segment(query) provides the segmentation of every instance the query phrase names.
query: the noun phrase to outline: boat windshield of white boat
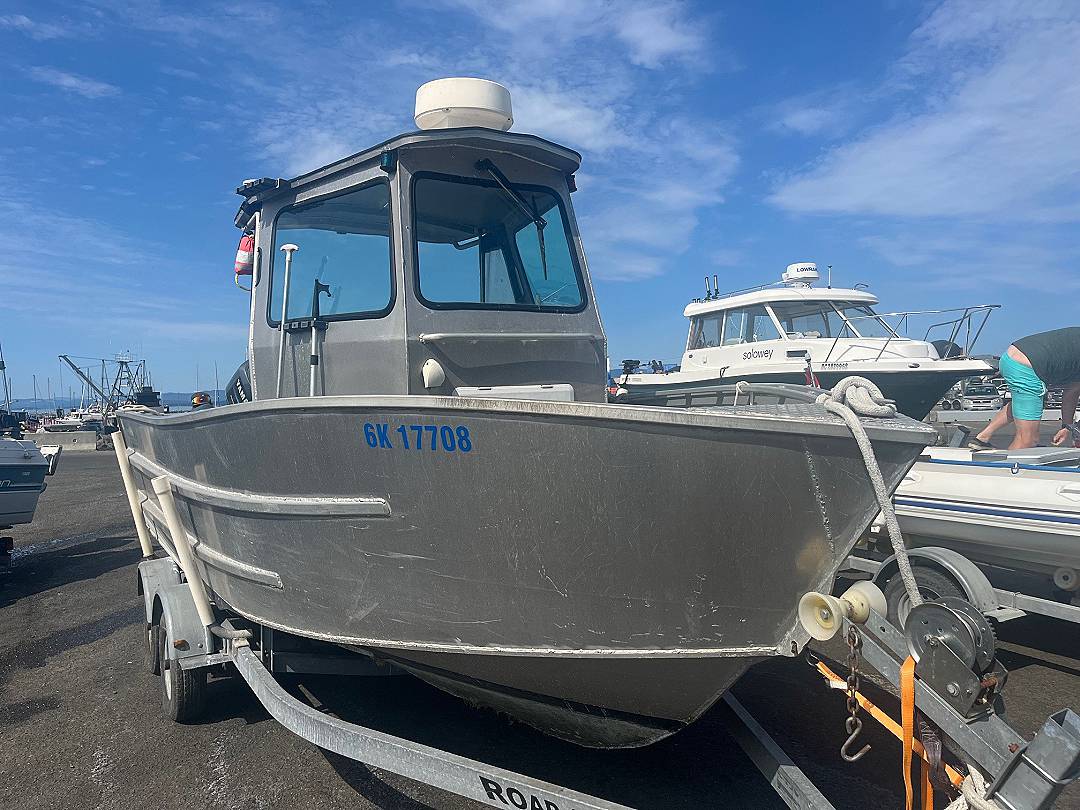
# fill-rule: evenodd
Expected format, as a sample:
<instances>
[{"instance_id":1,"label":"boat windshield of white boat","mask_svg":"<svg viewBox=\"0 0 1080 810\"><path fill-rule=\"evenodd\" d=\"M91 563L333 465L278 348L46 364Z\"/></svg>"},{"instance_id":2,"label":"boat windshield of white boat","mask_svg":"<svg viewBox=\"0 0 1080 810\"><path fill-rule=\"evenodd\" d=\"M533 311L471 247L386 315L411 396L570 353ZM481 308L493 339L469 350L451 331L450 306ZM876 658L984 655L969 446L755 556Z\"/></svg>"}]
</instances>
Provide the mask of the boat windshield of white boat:
<instances>
[{"instance_id":1,"label":"boat windshield of white boat","mask_svg":"<svg viewBox=\"0 0 1080 810\"><path fill-rule=\"evenodd\" d=\"M421 394L605 401L605 341L579 240L570 195L581 157L571 150L533 136L476 127L411 132L292 180L249 181L237 191L245 197L236 224L255 235L255 264L249 347L251 397L351 394Z\"/></svg>"}]
</instances>

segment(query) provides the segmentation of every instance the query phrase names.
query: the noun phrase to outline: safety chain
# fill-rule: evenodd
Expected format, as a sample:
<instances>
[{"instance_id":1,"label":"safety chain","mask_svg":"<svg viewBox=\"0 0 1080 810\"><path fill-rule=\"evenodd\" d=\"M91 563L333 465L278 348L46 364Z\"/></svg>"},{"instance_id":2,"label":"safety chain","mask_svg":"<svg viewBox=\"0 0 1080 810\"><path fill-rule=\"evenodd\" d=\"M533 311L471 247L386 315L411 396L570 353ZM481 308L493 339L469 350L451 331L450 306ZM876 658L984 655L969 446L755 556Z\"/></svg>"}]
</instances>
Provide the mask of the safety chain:
<instances>
[{"instance_id":1,"label":"safety chain","mask_svg":"<svg viewBox=\"0 0 1080 810\"><path fill-rule=\"evenodd\" d=\"M859 689L859 650L862 645L862 638L854 626L850 626L846 638L849 649L848 665L849 669L847 680L847 708L849 715L845 722L845 729L849 736L840 749L841 757L848 762L855 762L862 758L871 748L870 744L865 745L856 753L852 754L847 751L854 742L862 730L862 722L858 715L861 708L857 698L857 693Z\"/></svg>"}]
</instances>

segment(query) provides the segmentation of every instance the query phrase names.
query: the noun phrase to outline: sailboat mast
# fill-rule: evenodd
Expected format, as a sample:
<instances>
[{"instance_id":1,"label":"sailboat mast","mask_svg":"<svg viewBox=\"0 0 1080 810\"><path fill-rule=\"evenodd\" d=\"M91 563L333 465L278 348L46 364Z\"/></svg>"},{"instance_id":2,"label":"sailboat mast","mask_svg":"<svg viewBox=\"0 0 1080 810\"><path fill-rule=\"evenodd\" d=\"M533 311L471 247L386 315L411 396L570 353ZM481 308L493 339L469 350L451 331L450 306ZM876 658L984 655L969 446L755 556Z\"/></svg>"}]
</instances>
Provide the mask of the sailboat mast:
<instances>
[{"instance_id":1,"label":"sailboat mast","mask_svg":"<svg viewBox=\"0 0 1080 810\"><path fill-rule=\"evenodd\" d=\"M3 355L2 344L0 344L0 375L2 375L3 389L3 393L5 401L5 410L10 411L11 407L10 400L10 388L6 371L6 366Z\"/></svg>"}]
</instances>

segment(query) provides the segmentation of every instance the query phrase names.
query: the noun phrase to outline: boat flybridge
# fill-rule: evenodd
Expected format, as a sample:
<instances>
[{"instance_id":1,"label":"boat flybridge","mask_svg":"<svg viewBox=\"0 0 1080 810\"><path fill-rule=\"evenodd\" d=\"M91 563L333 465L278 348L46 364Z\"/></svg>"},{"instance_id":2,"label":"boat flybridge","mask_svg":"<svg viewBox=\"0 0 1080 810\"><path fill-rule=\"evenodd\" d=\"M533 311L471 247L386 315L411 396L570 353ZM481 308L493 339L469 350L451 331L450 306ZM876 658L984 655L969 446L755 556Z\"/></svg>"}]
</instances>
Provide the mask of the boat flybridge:
<instances>
[{"instance_id":1,"label":"boat flybridge","mask_svg":"<svg viewBox=\"0 0 1080 810\"><path fill-rule=\"evenodd\" d=\"M874 309L879 300L867 290L812 286L820 277L814 262L789 264L779 283L721 295L706 277L706 296L690 303L683 312L690 322L688 339L679 370L656 374L635 374L631 364L619 381L618 401L639 404L674 405L699 402L717 387L742 381L815 384L829 389L845 376L857 375L872 380L907 415L921 420L959 379L994 373L988 364L969 355L995 304L960 309L879 314ZM945 319L931 325L921 339L907 336L914 324L913 316L940 316Z\"/></svg>"},{"instance_id":2,"label":"boat flybridge","mask_svg":"<svg viewBox=\"0 0 1080 810\"><path fill-rule=\"evenodd\" d=\"M417 92L416 130L298 177L245 182L237 222L243 234L236 268L251 280L248 362L229 384L229 406L169 416L118 411L117 445L134 515L185 571L193 594L206 592L202 623L220 633L222 620L260 629L250 641L267 657L270 634L318 640L407 670L434 685L583 745L634 747L664 738L699 717L755 660L797 654L808 640L796 607L805 593L826 588L879 507L847 423L818 403L772 404L694 409L627 407L606 403L606 342L571 201L580 155L536 136L513 132L509 92L483 79L452 79L428 83ZM890 492L934 435L932 429L902 417L863 419ZM175 631L161 624L164 654L176 657ZM147 610L151 641L159 615Z\"/></svg>"}]
</instances>

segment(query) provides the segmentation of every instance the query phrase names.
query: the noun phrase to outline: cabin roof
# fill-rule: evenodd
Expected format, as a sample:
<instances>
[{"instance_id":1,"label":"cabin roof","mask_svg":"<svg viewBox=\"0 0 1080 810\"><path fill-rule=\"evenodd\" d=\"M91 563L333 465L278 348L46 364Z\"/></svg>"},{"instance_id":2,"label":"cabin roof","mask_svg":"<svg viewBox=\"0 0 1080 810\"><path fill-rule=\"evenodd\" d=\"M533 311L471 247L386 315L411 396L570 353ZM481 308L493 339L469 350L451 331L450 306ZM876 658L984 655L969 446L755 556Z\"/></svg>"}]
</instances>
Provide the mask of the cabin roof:
<instances>
[{"instance_id":1,"label":"cabin roof","mask_svg":"<svg viewBox=\"0 0 1080 810\"><path fill-rule=\"evenodd\" d=\"M502 151L570 175L580 167L581 155L575 151L534 135L500 131L477 127L466 127L419 131L405 133L289 180L280 178L264 178L254 181L245 181L235 192L245 198L236 217L237 226L243 228L252 214L263 202L276 196L322 182L332 176L364 164L378 162L384 153L403 148L438 144L457 145L493 151Z\"/></svg>"},{"instance_id":2,"label":"cabin roof","mask_svg":"<svg viewBox=\"0 0 1080 810\"><path fill-rule=\"evenodd\" d=\"M801 286L782 286L751 291L711 300L693 302L687 305L683 314L687 317L740 308L757 304L791 302L809 303L814 301L847 302L859 304L873 305L878 303L877 297L868 291L838 288L817 288Z\"/></svg>"}]
</instances>

